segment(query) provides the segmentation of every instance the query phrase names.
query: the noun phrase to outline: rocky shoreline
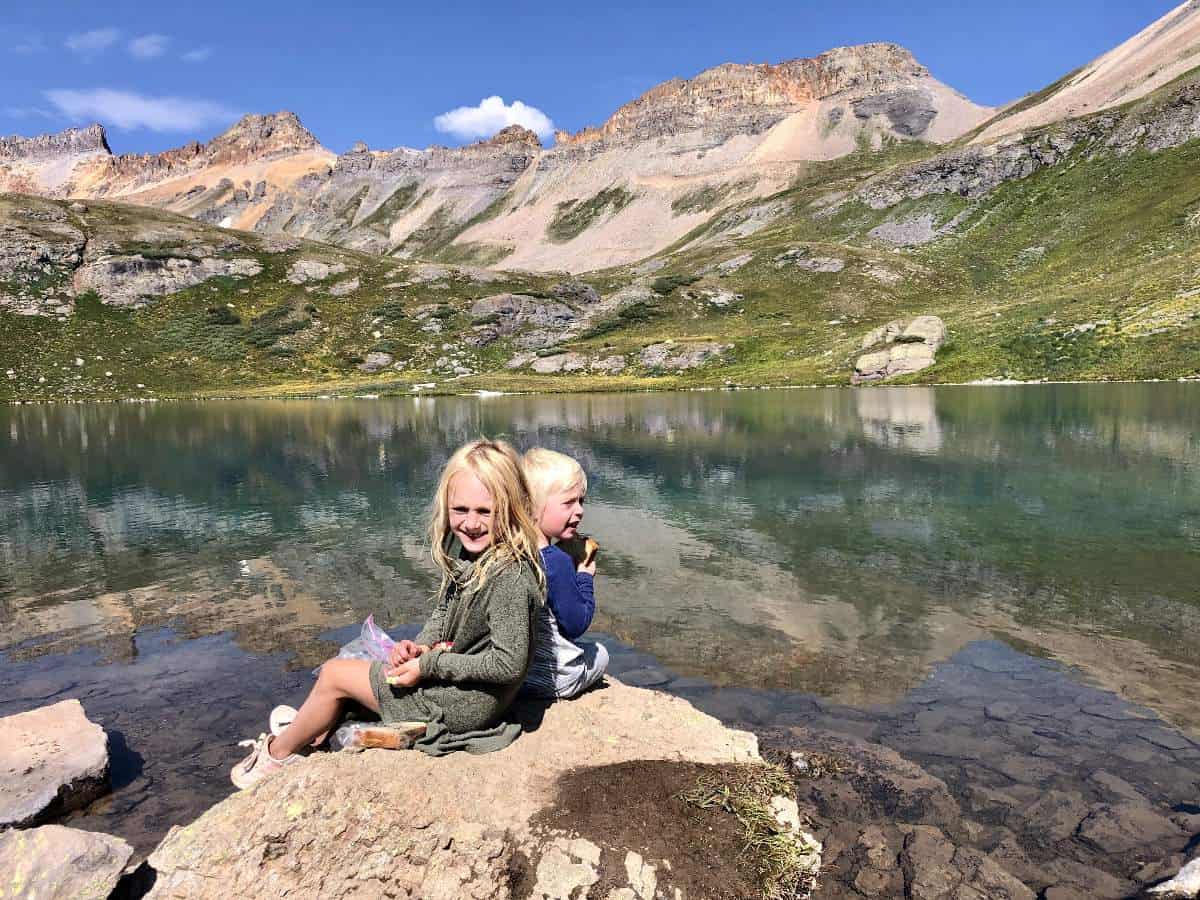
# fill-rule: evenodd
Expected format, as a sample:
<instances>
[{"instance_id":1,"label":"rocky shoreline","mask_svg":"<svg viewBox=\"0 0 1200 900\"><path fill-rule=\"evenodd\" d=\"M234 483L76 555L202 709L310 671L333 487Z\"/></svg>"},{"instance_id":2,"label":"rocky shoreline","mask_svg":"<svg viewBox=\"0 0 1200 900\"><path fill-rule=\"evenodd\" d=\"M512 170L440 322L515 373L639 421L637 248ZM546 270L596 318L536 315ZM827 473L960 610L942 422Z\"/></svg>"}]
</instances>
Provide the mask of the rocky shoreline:
<instances>
[{"instance_id":1,"label":"rocky shoreline","mask_svg":"<svg viewBox=\"0 0 1200 900\"><path fill-rule=\"evenodd\" d=\"M823 847L813 898L1072 900L1135 897L1167 879L1194 857L1200 831L1196 773L1200 744L1141 708L994 641L980 641L945 662L899 705L870 712L786 692L721 687L672 675L643 653L617 649L609 686L572 703L523 710L527 733L505 753L433 760L414 753L322 754L253 791L227 797L186 827L173 827L145 862L122 841L54 825L0 834L0 861L31 858L30 845L115 879L123 876L117 896L190 897L249 891L261 896L318 892L323 896L441 896L590 897L605 900L757 896L751 877L737 861L741 844L728 811L698 830L686 830L702 810L679 805L701 783L737 784L745 770L785 774L799 848ZM28 862L21 877L37 875Z\"/></svg>"}]
</instances>

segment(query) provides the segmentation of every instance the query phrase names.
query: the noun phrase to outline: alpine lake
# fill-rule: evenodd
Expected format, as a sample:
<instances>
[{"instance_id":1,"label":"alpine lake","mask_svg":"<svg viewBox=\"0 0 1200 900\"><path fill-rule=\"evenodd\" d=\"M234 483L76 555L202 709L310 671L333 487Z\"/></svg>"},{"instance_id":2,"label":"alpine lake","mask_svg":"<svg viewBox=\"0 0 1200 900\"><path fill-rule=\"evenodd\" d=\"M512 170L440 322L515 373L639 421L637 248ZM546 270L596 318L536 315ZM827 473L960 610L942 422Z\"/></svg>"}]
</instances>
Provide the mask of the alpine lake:
<instances>
[{"instance_id":1,"label":"alpine lake","mask_svg":"<svg viewBox=\"0 0 1200 900\"><path fill-rule=\"evenodd\" d=\"M144 854L175 824L186 824L231 790L227 770L241 756L235 742L263 732L271 705L302 700L316 666L354 636L368 614L395 635L411 634L426 612L437 582L424 537L426 510L440 468L455 446L481 435L555 448L578 458L591 479L583 528L601 542L594 635L610 647L613 675L680 695L729 724L776 737L796 728L828 729L884 745L935 775L986 824L1029 813L1028 794L1073 796L1077 814L1122 801L1094 775L1104 770L1164 817L1200 818L1200 384L1160 383L316 400L14 405L0 408L0 716L75 697L110 734L114 790L68 822L124 836Z\"/></svg>"}]
</instances>

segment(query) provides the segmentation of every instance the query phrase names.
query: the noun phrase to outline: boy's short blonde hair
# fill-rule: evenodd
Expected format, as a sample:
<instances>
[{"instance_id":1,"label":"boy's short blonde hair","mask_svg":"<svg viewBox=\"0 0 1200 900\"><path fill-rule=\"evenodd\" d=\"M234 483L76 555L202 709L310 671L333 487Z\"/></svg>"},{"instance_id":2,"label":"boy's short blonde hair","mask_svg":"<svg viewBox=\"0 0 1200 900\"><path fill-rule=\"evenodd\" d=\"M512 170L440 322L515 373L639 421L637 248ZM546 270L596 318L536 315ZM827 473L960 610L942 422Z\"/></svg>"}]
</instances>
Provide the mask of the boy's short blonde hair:
<instances>
[{"instance_id":1,"label":"boy's short blonde hair","mask_svg":"<svg viewBox=\"0 0 1200 900\"><path fill-rule=\"evenodd\" d=\"M523 457L523 467L532 500L535 519L540 517L550 494L578 486L585 496L587 491L587 477L582 467L574 458L546 448L536 447L527 451Z\"/></svg>"}]
</instances>

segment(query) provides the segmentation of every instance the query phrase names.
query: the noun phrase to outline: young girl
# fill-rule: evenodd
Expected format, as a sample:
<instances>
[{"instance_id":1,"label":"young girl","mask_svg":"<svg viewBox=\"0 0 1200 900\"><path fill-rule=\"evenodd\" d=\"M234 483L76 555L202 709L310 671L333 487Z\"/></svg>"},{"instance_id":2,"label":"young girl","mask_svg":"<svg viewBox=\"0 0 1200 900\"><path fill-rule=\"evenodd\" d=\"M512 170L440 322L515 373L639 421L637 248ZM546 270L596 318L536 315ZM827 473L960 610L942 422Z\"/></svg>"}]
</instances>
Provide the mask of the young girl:
<instances>
[{"instance_id":1,"label":"young girl","mask_svg":"<svg viewBox=\"0 0 1200 900\"><path fill-rule=\"evenodd\" d=\"M344 701L353 700L378 714L384 722L412 721L441 722L450 733L460 734L492 725L514 700L529 666L537 615L544 603L545 577L539 563L539 531L532 517L530 497L518 455L506 442L479 440L459 448L443 469L431 511L429 527L433 557L442 574L437 603L428 622L414 641L401 641L393 648L390 664L348 659L332 659L322 665L317 682L290 724L276 736L261 735L249 755L230 772L233 783L242 789L302 758L298 753L338 724Z\"/></svg>"},{"instance_id":2,"label":"young girl","mask_svg":"<svg viewBox=\"0 0 1200 900\"><path fill-rule=\"evenodd\" d=\"M576 562L561 548L551 542L577 539L587 490L586 474L576 460L564 454L544 448L531 448L523 458L524 471L533 500L533 507L539 530L539 547L548 582L547 604L538 615L538 634L534 654L524 686L525 693L548 699L568 699L579 695L596 683L605 673L609 657L606 648L597 642L579 639L591 624L595 608L594 592L595 560Z\"/></svg>"}]
</instances>

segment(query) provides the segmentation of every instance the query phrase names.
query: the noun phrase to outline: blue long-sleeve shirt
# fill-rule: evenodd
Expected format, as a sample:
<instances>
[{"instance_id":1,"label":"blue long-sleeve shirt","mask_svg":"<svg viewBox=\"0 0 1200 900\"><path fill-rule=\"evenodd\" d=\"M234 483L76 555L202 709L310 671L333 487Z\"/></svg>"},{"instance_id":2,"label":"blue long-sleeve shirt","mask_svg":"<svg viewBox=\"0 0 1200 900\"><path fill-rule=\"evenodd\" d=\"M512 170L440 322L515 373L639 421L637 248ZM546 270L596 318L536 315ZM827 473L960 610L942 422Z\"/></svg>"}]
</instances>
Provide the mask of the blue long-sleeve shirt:
<instances>
[{"instance_id":1,"label":"blue long-sleeve shirt","mask_svg":"<svg viewBox=\"0 0 1200 900\"><path fill-rule=\"evenodd\" d=\"M577 571L573 559L561 548L552 545L540 550L547 578L547 601L555 615L561 634L570 640L574 640L586 632L591 623L595 608L593 575Z\"/></svg>"}]
</instances>

